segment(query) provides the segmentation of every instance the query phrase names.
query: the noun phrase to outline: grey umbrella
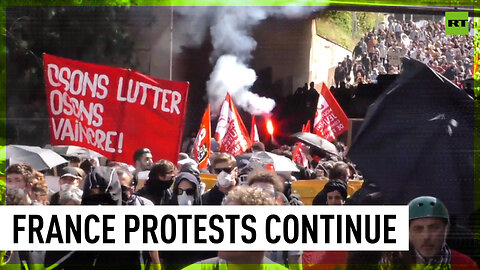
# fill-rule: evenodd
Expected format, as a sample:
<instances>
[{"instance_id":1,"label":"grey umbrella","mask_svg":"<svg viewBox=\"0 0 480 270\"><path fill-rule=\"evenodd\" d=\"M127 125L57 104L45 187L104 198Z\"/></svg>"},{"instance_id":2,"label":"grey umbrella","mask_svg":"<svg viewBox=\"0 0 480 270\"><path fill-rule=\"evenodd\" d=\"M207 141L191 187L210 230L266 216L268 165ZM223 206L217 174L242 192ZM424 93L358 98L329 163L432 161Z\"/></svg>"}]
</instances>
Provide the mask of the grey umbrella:
<instances>
[{"instance_id":1,"label":"grey umbrella","mask_svg":"<svg viewBox=\"0 0 480 270\"><path fill-rule=\"evenodd\" d=\"M50 169L58 165L69 162L63 158L63 157L51 150L47 149L43 149L39 147L35 146L15 145L8 145L6 148L6 157L10 164L22 163L26 163L30 165L35 169L40 171Z\"/></svg>"},{"instance_id":2,"label":"grey umbrella","mask_svg":"<svg viewBox=\"0 0 480 270\"><path fill-rule=\"evenodd\" d=\"M273 165L276 172L298 172L299 170L294 162L286 157L275 154L268 152L262 151L260 152L256 152L252 154L249 161L252 162L258 162L264 166L267 164L271 164Z\"/></svg>"},{"instance_id":3,"label":"grey umbrella","mask_svg":"<svg viewBox=\"0 0 480 270\"><path fill-rule=\"evenodd\" d=\"M292 133L291 137L295 138L305 144L317 149L318 150L325 153L341 158L341 156L337 150L334 144L333 144L327 140L320 137L315 134L307 132L298 132L293 134Z\"/></svg>"},{"instance_id":4,"label":"grey umbrella","mask_svg":"<svg viewBox=\"0 0 480 270\"><path fill-rule=\"evenodd\" d=\"M70 145L66 146L53 146L52 149L55 152L61 155L69 157L73 156L81 158L89 158L102 157L102 155L92 150L82 147Z\"/></svg>"}]
</instances>

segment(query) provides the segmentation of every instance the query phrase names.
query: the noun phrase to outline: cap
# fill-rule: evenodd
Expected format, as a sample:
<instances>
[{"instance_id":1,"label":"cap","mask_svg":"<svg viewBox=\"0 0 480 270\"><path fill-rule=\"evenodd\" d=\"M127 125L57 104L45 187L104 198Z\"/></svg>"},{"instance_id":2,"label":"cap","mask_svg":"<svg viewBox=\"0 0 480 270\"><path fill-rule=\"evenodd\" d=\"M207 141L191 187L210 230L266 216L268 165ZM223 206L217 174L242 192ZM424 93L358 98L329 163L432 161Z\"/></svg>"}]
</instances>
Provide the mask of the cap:
<instances>
[{"instance_id":1,"label":"cap","mask_svg":"<svg viewBox=\"0 0 480 270\"><path fill-rule=\"evenodd\" d=\"M65 166L61 171L61 175L60 178L67 177L80 178L78 179L82 178L81 175L78 170L73 167L69 166Z\"/></svg>"}]
</instances>

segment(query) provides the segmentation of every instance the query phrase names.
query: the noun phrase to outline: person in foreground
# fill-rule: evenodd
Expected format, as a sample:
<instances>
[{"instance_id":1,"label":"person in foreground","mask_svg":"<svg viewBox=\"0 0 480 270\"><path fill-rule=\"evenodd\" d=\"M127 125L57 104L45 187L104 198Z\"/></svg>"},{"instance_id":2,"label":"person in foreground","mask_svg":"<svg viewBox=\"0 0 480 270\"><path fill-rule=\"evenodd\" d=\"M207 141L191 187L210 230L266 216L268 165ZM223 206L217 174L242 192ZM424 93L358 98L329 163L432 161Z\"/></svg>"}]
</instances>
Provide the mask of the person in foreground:
<instances>
[{"instance_id":1,"label":"person in foreground","mask_svg":"<svg viewBox=\"0 0 480 270\"><path fill-rule=\"evenodd\" d=\"M448 211L444 204L438 198L427 196L423 196L413 199L409 204L410 221L409 230L409 236L411 248L414 252L416 267L423 265L428 269L466 269L473 270L478 268L475 262L468 256L452 249L446 244L446 240L450 224Z\"/></svg>"},{"instance_id":2,"label":"person in foreground","mask_svg":"<svg viewBox=\"0 0 480 270\"><path fill-rule=\"evenodd\" d=\"M266 257L265 256L265 251L218 251L218 257L212 258L198 262L184 268L184 270L208 270L212 269L219 270L252 269L279 270L288 270L284 266L275 263ZM243 186L237 186L227 194L223 203L225 205L275 205L275 200L271 195L259 188Z\"/></svg>"},{"instance_id":3,"label":"person in foreground","mask_svg":"<svg viewBox=\"0 0 480 270\"><path fill-rule=\"evenodd\" d=\"M476 263L468 256L450 248L446 242L447 237L450 225L450 217L447 209L443 202L434 197L428 196L421 196L414 199L409 202L409 251L403 251L363 252L350 252L348 261L347 270L361 270L365 269L388 270L402 269L406 270L475 270L479 269Z\"/></svg>"}]
</instances>

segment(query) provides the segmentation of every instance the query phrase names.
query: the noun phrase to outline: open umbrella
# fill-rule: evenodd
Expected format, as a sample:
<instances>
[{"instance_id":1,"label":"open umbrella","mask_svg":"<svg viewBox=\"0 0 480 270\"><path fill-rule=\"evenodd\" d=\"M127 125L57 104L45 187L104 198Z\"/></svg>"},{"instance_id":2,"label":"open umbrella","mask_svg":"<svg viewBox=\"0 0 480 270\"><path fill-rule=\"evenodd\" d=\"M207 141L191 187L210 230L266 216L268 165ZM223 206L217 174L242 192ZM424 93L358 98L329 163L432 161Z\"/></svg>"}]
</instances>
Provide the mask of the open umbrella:
<instances>
[{"instance_id":1,"label":"open umbrella","mask_svg":"<svg viewBox=\"0 0 480 270\"><path fill-rule=\"evenodd\" d=\"M61 155L69 157L73 156L81 158L89 158L102 157L102 155L96 152L83 147L69 145L67 146L53 146L52 149L55 152Z\"/></svg>"},{"instance_id":2,"label":"open umbrella","mask_svg":"<svg viewBox=\"0 0 480 270\"><path fill-rule=\"evenodd\" d=\"M8 145L6 148L6 157L10 164L22 163L26 163L30 165L35 169L40 171L50 169L58 165L69 162L53 151L48 149L43 149L39 147L35 146L15 145Z\"/></svg>"},{"instance_id":3,"label":"open umbrella","mask_svg":"<svg viewBox=\"0 0 480 270\"><path fill-rule=\"evenodd\" d=\"M308 145L320 151L337 157L341 157L334 144L333 144L327 140L320 137L315 134L307 132L298 132L293 134L290 136L300 141L307 145Z\"/></svg>"},{"instance_id":4,"label":"open umbrella","mask_svg":"<svg viewBox=\"0 0 480 270\"><path fill-rule=\"evenodd\" d=\"M474 173L474 132L475 128L474 100L447 79L424 64L415 60L405 59L403 63L403 72L370 107L363 123L349 151L349 156L362 172L365 179L375 183L390 204L406 204L415 197L426 195L437 197L446 204L451 217L455 217L458 223L468 224L474 209L474 189L476 180Z\"/></svg>"},{"instance_id":5,"label":"open umbrella","mask_svg":"<svg viewBox=\"0 0 480 270\"><path fill-rule=\"evenodd\" d=\"M271 164L273 165L275 171L280 172L280 171L285 172L298 172L299 170L294 162L286 157L275 154L268 152L263 151L261 152L254 152L250 158L250 162L258 162L262 164L262 165Z\"/></svg>"}]
</instances>

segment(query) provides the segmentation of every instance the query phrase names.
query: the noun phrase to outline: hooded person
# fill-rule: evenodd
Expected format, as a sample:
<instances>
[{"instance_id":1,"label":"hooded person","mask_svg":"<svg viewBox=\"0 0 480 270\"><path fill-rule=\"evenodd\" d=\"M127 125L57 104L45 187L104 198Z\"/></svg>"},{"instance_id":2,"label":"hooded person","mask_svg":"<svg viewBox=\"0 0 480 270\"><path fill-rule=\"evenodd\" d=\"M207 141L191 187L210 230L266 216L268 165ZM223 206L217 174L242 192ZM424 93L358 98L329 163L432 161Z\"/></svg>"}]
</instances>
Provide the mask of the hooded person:
<instances>
[{"instance_id":1,"label":"hooded person","mask_svg":"<svg viewBox=\"0 0 480 270\"><path fill-rule=\"evenodd\" d=\"M82 200L82 205L122 205L122 191L121 184L118 177L117 173L115 172L116 168L110 167L95 167L92 171L87 177L84 184Z\"/></svg>"},{"instance_id":2,"label":"hooded person","mask_svg":"<svg viewBox=\"0 0 480 270\"><path fill-rule=\"evenodd\" d=\"M169 204L178 205L201 205L201 187L199 178L193 174L188 172L181 172L176 178L173 186L172 193L172 197Z\"/></svg>"},{"instance_id":3,"label":"hooded person","mask_svg":"<svg viewBox=\"0 0 480 270\"><path fill-rule=\"evenodd\" d=\"M200 205L202 204L201 197L201 190L200 179L192 173L186 172L179 173L174 182L172 190L172 197L168 204L182 206ZM195 262L215 256L217 252L215 251L204 251L200 250L196 251L159 251L159 256L162 263L162 270L179 270Z\"/></svg>"},{"instance_id":4,"label":"hooded person","mask_svg":"<svg viewBox=\"0 0 480 270\"><path fill-rule=\"evenodd\" d=\"M337 162L329 172L329 177L330 179L322 190L317 194L313 200L312 205L327 205L328 198L327 194L336 190L339 194L341 198L344 202L349 203L347 199L349 167L347 163L341 162Z\"/></svg>"},{"instance_id":5,"label":"hooded person","mask_svg":"<svg viewBox=\"0 0 480 270\"><path fill-rule=\"evenodd\" d=\"M45 266L57 264L58 269L140 269L144 261L139 251L73 251L60 253L56 252L47 252ZM117 168L99 166L101 167L94 167L87 177L84 184L82 200L82 205L122 205L122 190L120 181L116 172Z\"/></svg>"}]
</instances>

